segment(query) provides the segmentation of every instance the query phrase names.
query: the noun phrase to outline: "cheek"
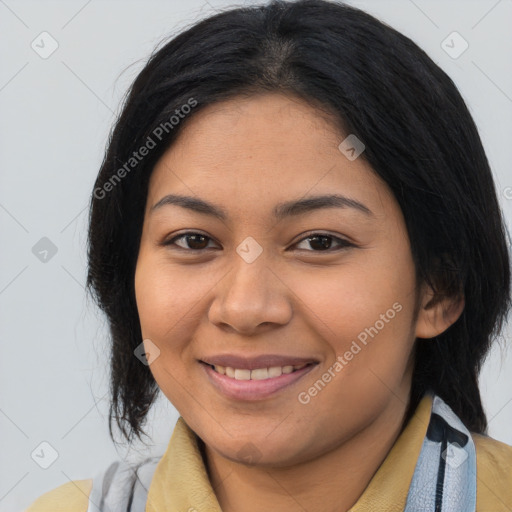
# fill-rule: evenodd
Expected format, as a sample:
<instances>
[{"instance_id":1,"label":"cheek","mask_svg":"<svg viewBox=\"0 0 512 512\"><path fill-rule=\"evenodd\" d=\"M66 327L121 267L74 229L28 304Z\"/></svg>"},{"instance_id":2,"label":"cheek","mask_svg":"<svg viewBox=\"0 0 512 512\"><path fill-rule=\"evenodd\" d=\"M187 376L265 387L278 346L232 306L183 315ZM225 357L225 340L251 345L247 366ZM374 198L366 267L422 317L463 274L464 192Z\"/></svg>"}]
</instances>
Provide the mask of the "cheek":
<instances>
[{"instance_id":1,"label":"cheek","mask_svg":"<svg viewBox=\"0 0 512 512\"><path fill-rule=\"evenodd\" d=\"M212 273L198 271L196 266L171 265L163 254L142 250L139 256L135 276L135 292L143 339L149 339L159 348L159 356L150 364L150 369L157 383L162 391L178 410L187 410L190 406L190 390L193 386L190 372L197 371L194 337L200 325L204 322L207 305L211 292L220 278ZM182 385L187 382L186 390Z\"/></svg>"},{"instance_id":2,"label":"cheek","mask_svg":"<svg viewBox=\"0 0 512 512\"><path fill-rule=\"evenodd\" d=\"M159 355L150 363L150 370L161 391L174 406L181 410L187 407L187 394L183 390L183 382L186 382L187 372L185 361L195 321L197 298L202 293L198 286L191 286L191 277L182 272L170 270L158 256L141 248L135 274L135 295L143 339L148 339L158 347Z\"/></svg>"},{"instance_id":3,"label":"cheek","mask_svg":"<svg viewBox=\"0 0 512 512\"><path fill-rule=\"evenodd\" d=\"M302 400L310 400L309 405L300 406L299 411L313 422L323 418L323 434L337 436L337 426L343 424L349 431L358 429L363 421L371 421L394 394L398 396L408 376L407 365L413 345L412 321L414 306L414 295L410 293L415 284L413 270L408 266L398 267L381 253L379 258L356 265L349 266L321 279L305 279L300 282L301 291L296 294L305 300L303 314L307 317L311 331L316 333L326 349L328 356L320 373L306 380L300 390ZM315 293L310 293L314 280L317 286ZM327 385L318 382L322 378Z\"/></svg>"},{"instance_id":4,"label":"cheek","mask_svg":"<svg viewBox=\"0 0 512 512\"><path fill-rule=\"evenodd\" d=\"M405 246L401 253L396 246L392 249L360 253L352 260L347 259L344 265L321 272L303 274L294 278L293 290L300 299L300 315L309 323L309 327L322 341L329 355L325 367L332 367L341 355L342 370L336 373L335 383L320 400L327 407L330 400L338 401L341 396L349 404L357 397L354 407L362 396L369 396L385 384L391 389L395 389L402 384L411 350L414 342L412 323L415 301L414 287L415 283L414 266Z\"/></svg>"},{"instance_id":5,"label":"cheek","mask_svg":"<svg viewBox=\"0 0 512 512\"><path fill-rule=\"evenodd\" d=\"M360 254L338 266L308 272L302 271L289 277L289 286L298 298L297 305L301 310L298 314L308 319L315 324L315 330L320 331L328 339L342 348L349 338L356 339L359 334L377 323L378 330L394 334L409 328L409 321L412 314L414 295L414 275L408 258L387 257L385 253L376 251L372 253Z\"/></svg>"},{"instance_id":6,"label":"cheek","mask_svg":"<svg viewBox=\"0 0 512 512\"><path fill-rule=\"evenodd\" d=\"M135 277L135 292L142 332L145 337L154 338L159 342L170 346L169 339L181 340L178 334L192 321L197 320L201 301L205 296L211 286L207 279L200 279L198 271L192 271L192 266L188 268L171 267L168 262L163 261L158 255L148 255L143 251L139 256Z\"/></svg>"}]
</instances>

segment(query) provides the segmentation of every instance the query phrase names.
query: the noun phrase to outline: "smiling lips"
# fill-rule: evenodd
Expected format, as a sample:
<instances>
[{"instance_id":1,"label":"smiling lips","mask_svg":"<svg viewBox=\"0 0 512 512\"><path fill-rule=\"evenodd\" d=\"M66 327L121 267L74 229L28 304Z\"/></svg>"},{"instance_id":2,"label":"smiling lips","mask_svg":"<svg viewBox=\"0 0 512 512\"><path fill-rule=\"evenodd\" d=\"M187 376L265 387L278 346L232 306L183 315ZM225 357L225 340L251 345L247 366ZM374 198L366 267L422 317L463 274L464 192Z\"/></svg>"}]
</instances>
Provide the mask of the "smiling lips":
<instances>
[{"instance_id":1,"label":"smiling lips","mask_svg":"<svg viewBox=\"0 0 512 512\"><path fill-rule=\"evenodd\" d=\"M214 370L219 373L238 380L264 380L281 376L283 374L288 374L293 372L306 366L306 364L301 365L295 365L277 366L266 368L260 368L252 370L246 369L242 369L213 365Z\"/></svg>"},{"instance_id":2,"label":"smiling lips","mask_svg":"<svg viewBox=\"0 0 512 512\"><path fill-rule=\"evenodd\" d=\"M250 358L232 355L217 355L219 356L206 357L200 360L212 383L224 394L232 398L247 400L255 400L265 398L296 381L311 370L319 362L312 359L273 355L266 355Z\"/></svg>"},{"instance_id":3,"label":"smiling lips","mask_svg":"<svg viewBox=\"0 0 512 512\"><path fill-rule=\"evenodd\" d=\"M315 360L293 357L274 355L262 355L251 358L227 354L208 357L201 361L209 365L218 373L237 380L264 380L281 376L283 374L289 374L306 366L317 362Z\"/></svg>"}]
</instances>

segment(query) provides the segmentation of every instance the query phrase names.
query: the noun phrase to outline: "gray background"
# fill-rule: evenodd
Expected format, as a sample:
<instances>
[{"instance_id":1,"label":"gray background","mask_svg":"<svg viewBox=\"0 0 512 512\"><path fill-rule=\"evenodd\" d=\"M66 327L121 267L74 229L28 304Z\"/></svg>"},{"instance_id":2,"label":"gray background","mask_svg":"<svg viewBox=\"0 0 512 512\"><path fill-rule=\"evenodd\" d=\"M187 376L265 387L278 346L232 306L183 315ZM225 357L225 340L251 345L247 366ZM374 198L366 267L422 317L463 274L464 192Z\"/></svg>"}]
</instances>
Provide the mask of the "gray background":
<instances>
[{"instance_id":1,"label":"gray background","mask_svg":"<svg viewBox=\"0 0 512 512\"><path fill-rule=\"evenodd\" d=\"M107 417L108 359L106 323L85 295L87 204L101 160L107 136L121 98L155 45L163 38L232 3L214 0L144 1L42 1L0 0L0 166L0 226L1 232L0 271L0 334L2 353L0 360L0 511L21 510L41 494L68 481L90 478L118 457L134 458L164 452L178 414L162 395L150 415L148 432L153 435L153 447L115 448L108 437ZM479 128L495 177L508 224L512 218L512 191L511 152L512 130L511 0L452 1L402 0L351 1L413 39L451 76L467 102ZM485 364L481 380L484 405L490 421L490 435L512 445L512 354L502 348L511 340L508 333ZM441 43L456 30L470 45L457 59L447 54ZM41 262L31 249L46 236L58 250ZM39 35L46 30L58 44L57 50L45 60L31 47L32 41L50 50L52 40ZM51 450L43 444L43 456L30 456L44 441L50 444L59 456L47 470L38 465L50 462ZM460 41L455 41L453 51L461 50Z\"/></svg>"}]
</instances>

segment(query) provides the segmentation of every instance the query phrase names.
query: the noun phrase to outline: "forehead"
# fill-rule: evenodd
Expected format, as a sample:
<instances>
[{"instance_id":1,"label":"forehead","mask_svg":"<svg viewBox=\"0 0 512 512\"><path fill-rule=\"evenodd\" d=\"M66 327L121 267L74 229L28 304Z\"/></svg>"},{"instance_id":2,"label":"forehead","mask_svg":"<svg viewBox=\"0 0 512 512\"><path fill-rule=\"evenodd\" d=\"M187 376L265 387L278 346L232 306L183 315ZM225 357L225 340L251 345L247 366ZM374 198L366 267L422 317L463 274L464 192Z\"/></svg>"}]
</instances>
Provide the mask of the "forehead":
<instances>
[{"instance_id":1,"label":"forehead","mask_svg":"<svg viewBox=\"0 0 512 512\"><path fill-rule=\"evenodd\" d=\"M351 161L337 148L345 138L334 119L328 117L326 113L297 98L278 94L266 94L248 98L237 98L208 106L188 119L178 137L157 163L150 178L148 209L165 195L175 193L213 198L215 202L237 209L241 206L251 204L272 209L271 214L276 212L275 203L313 195L340 194L362 203L382 202L391 193L386 185L374 172L362 157Z\"/></svg>"}]
</instances>

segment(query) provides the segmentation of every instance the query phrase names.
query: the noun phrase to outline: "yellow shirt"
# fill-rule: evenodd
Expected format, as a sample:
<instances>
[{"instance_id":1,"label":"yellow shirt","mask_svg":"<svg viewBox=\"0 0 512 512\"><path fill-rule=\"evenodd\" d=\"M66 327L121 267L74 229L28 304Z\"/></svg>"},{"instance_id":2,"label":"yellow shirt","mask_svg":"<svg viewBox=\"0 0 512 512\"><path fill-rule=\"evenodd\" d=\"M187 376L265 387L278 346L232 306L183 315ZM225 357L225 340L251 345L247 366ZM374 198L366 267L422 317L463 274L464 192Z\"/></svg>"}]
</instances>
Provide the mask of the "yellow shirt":
<instances>
[{"instance_id":1,"label":"yellow shirt","mask_svg":"<svg viewBox=\"0 0 512 512\"><path fill-rule=\"evenodd\" d=\"M199 512L222 512L210 483L198 445L196 436L181 416L177 422L166 451L158 463L149 489L146 512L185 512L192 510ZM409 488L428 425L432 404L432 397L425 394L411 419L376 472L363 493L349 512L404 511ZM477 512L512 512L512 447L506 444L485 436L472 434L476 449L477 463ZM92 487L92 479L68 482L39 497L25 512L86 512L88 507L88 497Z\"/></svg>"}]
</instances>

